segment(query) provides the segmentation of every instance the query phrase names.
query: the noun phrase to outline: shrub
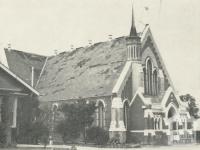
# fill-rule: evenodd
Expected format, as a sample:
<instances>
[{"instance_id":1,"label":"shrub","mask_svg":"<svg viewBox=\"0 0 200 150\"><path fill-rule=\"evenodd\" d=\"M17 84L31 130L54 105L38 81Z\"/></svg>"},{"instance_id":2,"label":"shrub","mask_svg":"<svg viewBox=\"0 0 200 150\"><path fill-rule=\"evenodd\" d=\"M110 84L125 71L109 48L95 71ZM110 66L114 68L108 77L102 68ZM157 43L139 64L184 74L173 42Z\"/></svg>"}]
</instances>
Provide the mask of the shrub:
<instances>
[{"instance_id":1,"label":"shrub","mask_svg":"<svg viewBox=\"0 0 200 150\"><path fill-rule=\"evenodd\" d=\"M99 127L92 127L88 129L86 133L87 135L87 139L89 142L93 142L98 145L103 145L107 144L108 140L109 140L109 136L108 131L105 130Z\"/></svg>"},{"instance_id":2,"label":"shrub","mask_svg":"<svg viewBox=\"0 0 200 150\"><path fill-rule=\"evenodd\" d=\"M110 139L109 143L113 145L120 144L120 141L119 134L116 134L115 136Z\"/></svg>"},{"instance_id":3,"label":"shrub","mask_svg":"<svg viewBox=\"0 0 200 150\"><path fill-rule=\"evenodd\" d=\"M6 141L6 133L5 132L6 128L5 124L2 124L1 122L0 127L0 147L3 147L5 145Z\"/></svg>"},{"instance_id":4,"label":"shrub","mask_svg":"<svg viewBox=\"0 0 200 150\"><path fill-rule=\"evenodd\" d=\"M78 103L67 103L61 106L60 109L61 111L64 115L64 119L59 122L56 126L56 131L62 136L63 140L65 143L70 142L75 143L73 142L77 142L78 139L82 137L80 136L83 135L84 142L86 142L86 128L91 126L93 122L94 118L93 116L96 108L95 103L93 102L88 103L88 102L84 100L80 100L76 102Z\"/></svg>"},{"instance_id":5,"label":"shrub","mask_svg":"<svg viewBox=\"0 0 200 150\"><path fill-rule=\"evenodd\" d=\"M141 139L140 141L139 136L133 135L129 132L127 132L127 143L141 144L139 143L141 143Z\"/></svg>"},{"instance_id":6,"label":"shrub","mask_svg":"<svg viewBox=\"0 0 200 150\"><path fill-rule=\"evenodd\" d=\"M164 133L158 132L155 137L155 145L168 145L168 138L166 134Z\"/></svg>"},{"instance_id":7,"label":"shrub","mask_svg":"<svg viewBox=\"0 0 200 150\"><path fill-rule=\"evenodd\" d=\"M25 137L29 140L26 142L33 144L38 144L39 142L42 143L46 144L46 141L48 137L49 133L49 131L47 127L41 122L35 122L33 123L27 127L25 132L25 136L22 137L24 138ZM17 138L20 139L20 137ZM24 141L23 139L21 140Z\"/></svg>"},{"instance_id":8,"label":"shrub","mask_svg":"<svg viewBox=\"0 0 200 150\"><path fill-rule=\"evenodd\" d=\"M68 142L74 143L76 139L80 137L80 130L81 129L77 128L78 127L74 125L74 122L70 122L66 120L62 121L60 121L58 125L56 127L56 131L62 136L64 143L70 143Z\"/></svg>"}]
</instances>

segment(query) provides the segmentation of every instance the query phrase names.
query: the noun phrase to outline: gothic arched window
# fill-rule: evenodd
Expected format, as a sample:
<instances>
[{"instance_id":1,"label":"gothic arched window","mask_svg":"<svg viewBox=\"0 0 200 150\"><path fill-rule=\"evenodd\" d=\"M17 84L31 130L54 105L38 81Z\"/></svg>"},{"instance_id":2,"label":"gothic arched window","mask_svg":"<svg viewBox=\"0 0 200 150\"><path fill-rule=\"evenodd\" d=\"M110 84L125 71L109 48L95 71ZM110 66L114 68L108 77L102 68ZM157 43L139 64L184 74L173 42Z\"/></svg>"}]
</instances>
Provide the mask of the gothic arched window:
<instances>
[{"instance_id":1,"label":"gothic arched window","mask_svg":"<svg viewBox=\"0 0 200 150\"><path fill-rule=\"evenodd\" d=\"M146 59L145 68L143 69L144 77L144 91L146 95L154 95L154 96L158 95L158 85L159 87L158 83L159 85L157 69L154 66L150 58L148 58ZM154 70L152 69L155 68Z\"/></svg>"},{"instance_id":2,"label":"gothic arched window","mask_svg":"<svg viewBox=\"0 0 200 150\"><path fill-rule=\"evenodd\" d=\"M154 118L154 127L155 131L157 129L157 125L158 121L157 118Z\"/></svg>"},{"instance_id":3,"label":"gothic arched window","mask_svg":"<svg viewBox=\"0 0 200 150\"><path fill-rule=\"evenodd\" d=\"M146 68L143 68L144 78L144 91L146 95L147 93L147 79Z\"/></svg>"},{"instance_id":4,"label":"gothic arched window","mask_svg":"<svg viewBox=\"0 0 200 150\"><path fill-rule=\"evenodd\" d=\"M100 101L98 104L98 126L102 128L104 127L105 119L105 113L104 115L105 109L103 103Z\"/></svg>"},{"instance_id":5,"label":"gothic arched window","mask_svg":"<svg viewBox=\"0 0 200 150\"><path fill-rule=\"evenodd\" d=\"M153 75L153 95L157 95L158 93L158 83L157 70L154 70Z\"/></svg>"},{"instance_id":6,"label":"gothic arched window","mask_svg":"<svg viewBox=\"0 0 200 150\"><path fill-rule=\"evenodd\" d=\"M129 105L127 100L125 100L123 108L123 117L125 128L127 128L128 124L128 113Z\"/></svg>"},{"instance_id":7,"label":"gothic arched window","mask_svg":"<svg viewBox=\"0 0 200 150\"><path fill-rule=\"evenodd\" d=\"M147 61L146 68L147 66L146 70L148 71L146 71L147 77L147 94L152 95L152 63L150 59L148 59Z\"/></svg>"}]
</instances>

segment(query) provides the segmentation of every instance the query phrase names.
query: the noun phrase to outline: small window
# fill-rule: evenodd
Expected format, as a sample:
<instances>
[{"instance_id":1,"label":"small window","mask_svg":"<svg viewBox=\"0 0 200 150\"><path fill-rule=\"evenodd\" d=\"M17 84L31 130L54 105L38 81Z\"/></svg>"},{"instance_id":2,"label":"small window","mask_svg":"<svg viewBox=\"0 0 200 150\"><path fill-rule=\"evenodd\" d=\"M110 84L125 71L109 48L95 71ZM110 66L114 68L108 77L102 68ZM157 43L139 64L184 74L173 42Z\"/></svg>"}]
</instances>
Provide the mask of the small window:
<instances>
[{"instance_id":1,"label":"small window","mask_svg":"<svg viewBox=\"0 0 200 150\"><path fill-rule=\"evenodd\" d=\"M190 122L187 123L187 128L190 129L192 129L192 123Z\"/></svg>"},{"instance_id":2,"label":"small window","mask_svg":"<svg viewBox=\"0 0 200 150\"><path fill-rule=\"evenodd\" d=\"M137 50L135 45L134 48L134 58L137 58Z\"/></svg>"},{"instance_id":3,"label":"small window","mask_svg":"<svg viewBox=\"0 0 200 150\"><path fill-rule=\"evenodd\" d=\"M177 123L175 122L173 122L173 130L176 130L177 128Z\"/></svg>"},{"instance_id":4,"label":"small window","mask_svg":"<svg viewBox=\"0 0 200 150\"><path fill-rule=\"evenodd\" d=\"M133 58L133 48L131 46L131 58ZM135 56L135 53L134 54Z\"/></svg>"}]
</instances>

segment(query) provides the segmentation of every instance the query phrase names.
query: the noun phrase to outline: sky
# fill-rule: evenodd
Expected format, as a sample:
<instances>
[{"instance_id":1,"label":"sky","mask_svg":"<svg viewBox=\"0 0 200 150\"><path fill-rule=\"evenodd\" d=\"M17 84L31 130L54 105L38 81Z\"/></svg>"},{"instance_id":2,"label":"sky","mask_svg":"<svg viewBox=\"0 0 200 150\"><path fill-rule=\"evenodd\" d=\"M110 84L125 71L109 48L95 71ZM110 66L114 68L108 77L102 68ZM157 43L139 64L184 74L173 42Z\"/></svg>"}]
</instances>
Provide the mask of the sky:
<instances>
[{"instance_id":1,"label":"sky","mask_svg":"<svg viewBox=\"0 0 200 150\"><path fill-rule=\"evenodd\" d=\"M71 50L71 45L74 45L74 48L80 47L88 45L88 40L92 40L92 43L94 43L108 40L108 35L112 34L114 38L128 35L129 33L131 22L131 5L134 4L135 21L138 31L142 31L145 24L149 24L156 42L171 78L177 91L181 94L189 93L199 99L200 99L200 18L200 0L116 0L0 0L0 60L4 63L3 50L10 43L12 48L14 49L45 55L53 55L55 50L59 52Z\"/></svg>"}]
</instances>

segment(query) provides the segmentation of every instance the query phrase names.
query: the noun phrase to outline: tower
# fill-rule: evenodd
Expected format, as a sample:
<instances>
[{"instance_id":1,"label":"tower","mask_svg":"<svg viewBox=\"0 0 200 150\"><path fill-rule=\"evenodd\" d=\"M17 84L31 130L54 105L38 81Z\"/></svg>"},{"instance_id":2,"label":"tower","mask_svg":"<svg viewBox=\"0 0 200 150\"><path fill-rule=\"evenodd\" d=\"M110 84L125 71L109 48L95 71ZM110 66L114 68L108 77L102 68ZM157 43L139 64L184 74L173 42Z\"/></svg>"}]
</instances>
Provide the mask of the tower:
<instances>
[{"instance_id":1,"label":"tower","mask_svg":"<svg viewBox=\"0 0 200 150\"><path fill-rule=\"evenodd\" d=\"M140 61L141 59L141 42L140 38L137 34L137 32L135 24L134 15L134 10L132 5L132 21L130 33L129 35L126 39L127 43L126 41L127 45L127 60L136 61Z\"/></svg>"},{"instance_id":2,"label":"tower","mask_svg":"<svg viewBox=\"0 0 200 150\"><path fill-rule=\"evenodd\" d=\"M131 61L132 67L132 95L134 96L138 88L139 87L143 85L142 82L143 73L141 61L141 38L138 36L135 24L134 15L134 9L132 5L132 20L130 32L129 36L126 38L127 52L127 61Z\"/></svg>"}]
</instances>

